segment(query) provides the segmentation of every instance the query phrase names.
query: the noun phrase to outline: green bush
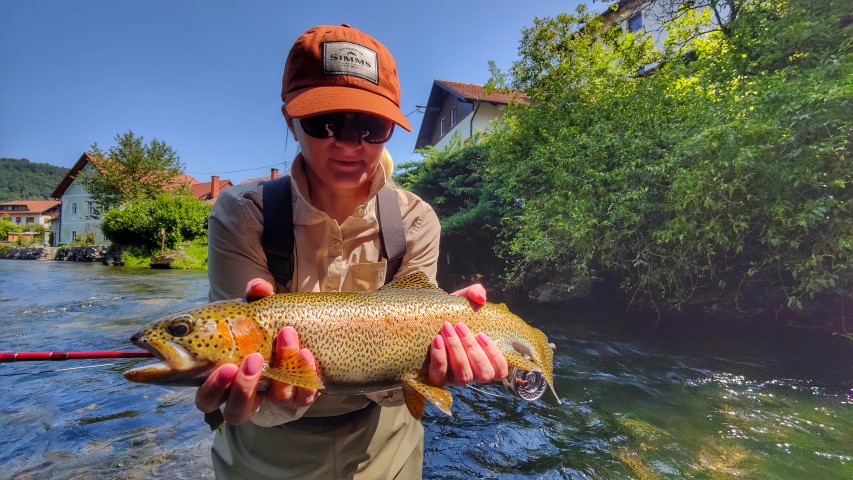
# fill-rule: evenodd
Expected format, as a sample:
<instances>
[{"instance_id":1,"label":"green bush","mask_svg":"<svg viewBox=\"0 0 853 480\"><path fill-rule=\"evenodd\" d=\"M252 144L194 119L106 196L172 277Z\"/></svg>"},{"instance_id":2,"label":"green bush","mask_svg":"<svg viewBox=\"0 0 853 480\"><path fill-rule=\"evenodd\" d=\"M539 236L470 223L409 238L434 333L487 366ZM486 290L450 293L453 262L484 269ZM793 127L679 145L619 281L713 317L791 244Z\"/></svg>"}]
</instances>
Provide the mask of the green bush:
<instances>
[{"instance_id":1,"label":"green bush","mask_svg":"<svg viewBox=\"0 0 853 480\"><path fill-rule=\"evenodd\" d=\"M739 296L743 284L755 284L755 291L782 292L775 300L800 308L802 299L821 294L848 294L853 267L853 229L850 218L852 172L849 165L853 113L853 63L849 16L845 2L801 0L776 1L738 0L737 17L720 29L709 23L710 16L695 9L668 26L671 40L661 53L648 38L605 27L590 14L536 20L534 27L526 30L519 51L522 58L512 67L513 87L524 89L534 99L531 105L508 109L503 127L489 139L490 159L483 174L505 200L519 204L521 215L504 214L516 231L501 247L519 259L509 277L520 284L530 277L558 281L591 271L613 278L628 292L667 304L687 303L697 291L708 290ZM656 66L650 74L640 68L654 60Z\"/></svg>"},{"instance_id":2,"label":"green bush","mask_svg":"<svg viewBox=\"0 0 853 480\"><path fill-rule=\"evenodd\" d=\"M18 232L22 231L22 227L14 222L10 221L10 217L8 215L0 216L0 241L6 241L9 233Z\"/></svg>"},{"instance_id":3,"label":"green bush","mask_svg":"<svg viewBox=\"0 0 853 480\"><path fill-rule=\"evenodd\" d=\"M206 235L208 218L211 206L203 201L186 196L163 195L153 200L143 201L110 210L105 214L102 229L106 238L115 243L123 245L137 245L152 249L159 249L162 239L161 229L165 229L165 249L175 249L185 240L192 240Z\"/></svg>"}]
</instances>

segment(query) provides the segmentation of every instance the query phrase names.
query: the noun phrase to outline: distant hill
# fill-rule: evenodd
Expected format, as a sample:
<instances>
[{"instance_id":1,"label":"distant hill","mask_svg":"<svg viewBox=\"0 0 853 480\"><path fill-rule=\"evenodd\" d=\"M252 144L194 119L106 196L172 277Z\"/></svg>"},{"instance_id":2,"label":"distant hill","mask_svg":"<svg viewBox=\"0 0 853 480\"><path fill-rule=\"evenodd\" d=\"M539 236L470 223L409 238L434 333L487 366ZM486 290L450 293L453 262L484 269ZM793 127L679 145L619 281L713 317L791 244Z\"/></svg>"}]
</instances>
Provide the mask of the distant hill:
<instances>
[{"instance_id":1,"label":"distant hill","mask_svg":"<svg viewBox=\"0 0 853 480\"><path fill-rule=\"evenodd\" d=\"M70 169L51 165L44 163L33 163L26 159L0 158L0 202L15 200L46 200Z\"/></svg>"}]
</instances>

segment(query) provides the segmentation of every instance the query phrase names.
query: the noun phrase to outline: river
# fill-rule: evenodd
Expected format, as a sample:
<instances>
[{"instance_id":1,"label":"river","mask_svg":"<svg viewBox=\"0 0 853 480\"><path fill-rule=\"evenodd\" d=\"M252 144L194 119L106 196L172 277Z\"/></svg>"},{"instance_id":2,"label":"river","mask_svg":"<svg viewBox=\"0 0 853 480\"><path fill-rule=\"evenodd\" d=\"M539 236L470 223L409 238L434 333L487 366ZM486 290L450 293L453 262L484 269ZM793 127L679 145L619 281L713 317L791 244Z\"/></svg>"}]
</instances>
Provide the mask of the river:
<instances>
[{"instance_id":1,"label":"river","mask_svg":"<svg viewBox=\"0 0 853 480\"><path fill-rule=\"evenodd\" d=\"M454 388L453 418L428 407L423 421L426 429L425 478L647 479L666 478L832 479L853 478L853 395L851 347L838 338L817 338L784 330L737 336L724 330L669 336L634 329L611 313L511 306L513 310L546 332L555 346L555 386L562 403L548 399L530 404L505 394L499 385ZM213 436L193 406L194 390L128 383L121 373L145 360L22 362L0 365L0 479L213 478L209 449ZM135 349L127 339L142 325L165 314L207 302L206 272L141 270L62 262L0 260L0 316L4 323L0 351Z\"/></svg>"}]
</instances>

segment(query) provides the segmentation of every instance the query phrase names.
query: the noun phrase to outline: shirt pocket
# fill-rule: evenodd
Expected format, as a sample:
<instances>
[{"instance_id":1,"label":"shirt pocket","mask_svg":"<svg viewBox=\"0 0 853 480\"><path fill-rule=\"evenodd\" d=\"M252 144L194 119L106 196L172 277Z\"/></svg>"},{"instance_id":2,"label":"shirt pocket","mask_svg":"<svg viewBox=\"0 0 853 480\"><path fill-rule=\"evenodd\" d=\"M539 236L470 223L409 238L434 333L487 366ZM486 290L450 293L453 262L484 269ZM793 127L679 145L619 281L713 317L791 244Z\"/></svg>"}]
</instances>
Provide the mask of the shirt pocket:
<instances>
[{"instance_id":1,"label":"shirt pocket","mask_svg":"<svg viewBox=\"0 0 853 480\"><path fill-rule=\"evenodd\" d=\"M347 291L373 291L384 285L387 263L384 258L379 262L373 262L352 264L348 271L348 280Z\"/></svg>"}]
</instances>

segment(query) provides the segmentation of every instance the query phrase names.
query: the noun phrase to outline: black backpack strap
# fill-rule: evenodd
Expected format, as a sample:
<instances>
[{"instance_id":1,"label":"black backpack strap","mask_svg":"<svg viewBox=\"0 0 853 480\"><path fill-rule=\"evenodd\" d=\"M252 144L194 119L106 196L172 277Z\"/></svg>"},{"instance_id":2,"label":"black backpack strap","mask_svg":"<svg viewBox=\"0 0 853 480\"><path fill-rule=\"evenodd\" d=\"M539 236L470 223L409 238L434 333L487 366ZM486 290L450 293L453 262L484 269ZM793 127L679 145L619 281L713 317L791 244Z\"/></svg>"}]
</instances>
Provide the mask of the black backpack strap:
<instances>
[{"instance_id":1,"label":"black backpack strap","mask_svg":"<svg viewBox=\"0 0 853 480\"><path fill-rule=\"evenodd\" d=\"M269 269L278 284L287 285L293 274L294 264L293 251L295 240L294 234L290 176L283 176L263 184L263 210L264 218L263 245ZM403 257L406 251L406 237L399 205L396 194L390 188L384 187L377 193L377 216L380 229L381 256L387 260L385 284L391 281L401 266Z\"/></svg>"},{"instance_id":2,"label":"black backpack strap","mask_svg":"<svg viewBox=\"0 0 853 480\"><path fill-rule=\"evenodd\" d=\"M263 240L263 246L267 259L268 268L278 284L286 286L292 277L294 268L293 252L295 240L294 234L291 189L291 178L289 174L263 183L263 213L264 217Z\"/></svg>"},{"instance_id":3,"label":"black backpack strap","mask_svg":"<svg viewBox=\"0 0 853 480\"><path fill-rule=\"evenodd\" d=\"M383 256L387 261L385 283L390 282L401 266L403 257L406 252L406 237L396 193L388 187L382 187L377 194L377 215L380 228L380 236Z\"/></svg>"}]
</instances>

